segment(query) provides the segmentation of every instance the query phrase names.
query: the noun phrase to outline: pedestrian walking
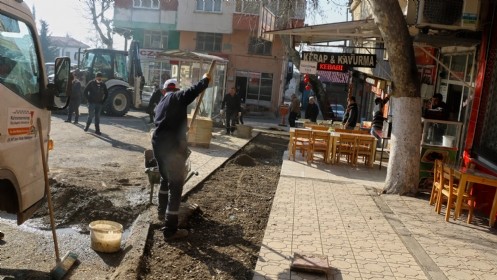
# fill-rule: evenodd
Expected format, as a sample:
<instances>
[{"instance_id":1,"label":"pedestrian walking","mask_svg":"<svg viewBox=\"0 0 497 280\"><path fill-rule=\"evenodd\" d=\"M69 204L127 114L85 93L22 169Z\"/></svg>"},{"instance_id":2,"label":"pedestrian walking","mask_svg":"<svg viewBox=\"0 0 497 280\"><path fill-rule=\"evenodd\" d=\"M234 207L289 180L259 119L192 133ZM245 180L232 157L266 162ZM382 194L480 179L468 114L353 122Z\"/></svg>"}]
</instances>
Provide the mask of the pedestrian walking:
<instances>
[{"instance_id":1,"label":"pedestrian walking","mask_svg":"<svg viewBox=\"0 0 497 280\"><path fill-rule=\"evenodd\" d=\"M103 76L101 72L97 72L94 80L90 81L84 90L84 94L88 102L88 106L89 114L84 131L88 131L93 118L95 118L95 132L97 135L101 135L100 126L100 115L103 105L106 100L108 96L108 90L105 84L102 80Z\"/></svg>"},{"instance_id":2,"label":"pedestrian walking","mask_svg":"<svg viewBox=\"0 0 497 280\"><path fill-rule=\"evenodd\" d=\"M317 104L316 105L315 100L313 96L309 97L309 102L306 109L305 113L305 117L306 119L310 119L311 122L316 122L319 112L319 108Z\"/></svg>"},{"instance_id":3,"label":"pedestrian walking","mask_svg":"<svg viewBox=\"0 0 497 280\"><path fill-rule=\"evenodd\" d=\"M235 131L236 127L236 123L238 119L241 115L241 103L240 98L238 94L236 94L236 90L233 86L229 91L229 93L224 96L221 106L221 110L220 113L223 114L226 107L226 133L227 135L231 134Z\"/></svg>"},{"instance_id":4,"label":"pedestrian walking","mask_svg":"<svg viewBox=\"0 0 497 280\"><path fill-rule=\"evenodd\" d=\"M79 119L79 107L81 103L82 91L82 87L80 79L82 74L78 71L74 71L73 74L73 78L70 97L69 96L68 116L65 122L69 122L70 123L72 119L72 115L74 112L74 124L77 124Z\"/></svg>"},{"instance_id":5,"label":"pedestrian walking","mask_svg":"<svg viewBox=\"0 0 497 280\"><path fill-rule=\"evenodd\" d=\"M187 139L186 135L187 129L187 106L194 101L197 96L208 87L210 79L209 74L204 74L203 78L195 85L185 90L178 90L178 83L176 79L170 79L165 82L165 94L158 104L155 110L154 124L156 128L152 137L152 146L161 177L160 184L158 213L160 219L165 219L165 225L163 232L165 240L171 240L186 237L190 233L185 229L178 229L178 216L186 170L185 165L188 156Z\"/></svg>"},{"instance_id":6,"label":"pedestrian walking","mask_svg":"<svg viewBox=\"0 0 497 280\"><path fill-rule=\"evenodd\" d=\"M291 102L289 110L290 111L288 119L290 127L295 127L295 122L296 120L300 115L301 110L300 103L299 99L298 99L296 94L292 94L291 98Z\"/></svg>"}]
</instances>

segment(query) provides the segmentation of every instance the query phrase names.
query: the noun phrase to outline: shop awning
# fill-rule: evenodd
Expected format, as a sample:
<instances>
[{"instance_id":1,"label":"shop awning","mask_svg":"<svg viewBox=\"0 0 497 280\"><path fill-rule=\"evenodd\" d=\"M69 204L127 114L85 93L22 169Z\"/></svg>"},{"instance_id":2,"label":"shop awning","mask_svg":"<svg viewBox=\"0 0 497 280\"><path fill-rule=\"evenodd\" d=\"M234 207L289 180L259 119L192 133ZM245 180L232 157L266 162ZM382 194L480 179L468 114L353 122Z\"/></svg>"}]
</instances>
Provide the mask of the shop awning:
<instances>
[{"instance_id":1,"label":"shop awning","mask_svg":"<svg viewBox=\"0 0 497 280\"><path fill-rule=\"evenodd\" d=\"M267 34L286 35L290 35L294 36L296 42L301 42L309 44L332 42L349 40L353 42L362 42L372 40L379 42L383 41L381 34L376 24L373 19L360 20L341 22L317 25L307 26L299 28L275 30L266 32ZM464 46L469 47L479 44L481 36L480 32L458 30L460 31L438 30L431 34L424 34L418 31L415 27L409 30L418 34L411 34L415 43L429 45L437 48L449 46Z\"/></svg>"},{"instance_id":2,"label":"shop awning","mask_svg":"<svg viewBox=\"0 0 497 280\"><path fill-rule=\"evenodd\" d=\"M219 56L218 56L207 54L182 50L170 50L168 51L156 52L155 55L157 59L162 59L166 58L170 60L194 61L212 61L214 60L221 63L226 63L229 61Z\"/></svg>"},{"instance_id":3,"label":"shop awning","mask_svg":"<svg viewBox=\"0 0 497 280\"><path fill-rule=\"evenodd\" d=\"M329 42L349 40L366 41L364 40L373 39L377 41L382 41L382 37L378 28L373 19L367 19L363 20L340 22L309 26L299 28L275 30L266 32L267 34L286 35L295 35L296 41L311 44Z\"/></svg>"}]
</instances>

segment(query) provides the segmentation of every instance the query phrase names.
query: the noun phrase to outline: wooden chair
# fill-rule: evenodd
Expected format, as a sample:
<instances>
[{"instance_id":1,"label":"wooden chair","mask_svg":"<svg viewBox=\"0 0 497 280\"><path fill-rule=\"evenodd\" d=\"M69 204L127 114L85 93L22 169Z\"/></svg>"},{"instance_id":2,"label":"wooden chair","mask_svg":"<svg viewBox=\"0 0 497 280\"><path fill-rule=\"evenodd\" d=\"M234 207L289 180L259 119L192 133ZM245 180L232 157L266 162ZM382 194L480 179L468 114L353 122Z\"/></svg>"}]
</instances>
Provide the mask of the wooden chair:
<instances>
[{"instance_id":1,"label":"wooden chair","mask_svg":"<svg viewBox=\"0 0 497 280\"><path fill-rule=\"evenodd\" d=\"M312 122L308 121L310 122L305 122L304 124L304 128L307 128L312 129L312 126L318 125L314 122Z\"/></svg>"},{"instance_id":2,"label":"wooden chair","mask_svg":"<svg viewBox=\"0 0 497 280\"><path fill-rule=\"evenodd\" d=\"M314 160L314 154L317 153L322 153L323 155L323 160L326 164L327 163L329 158L329 154L330 148L329 150L330 140L330 133L327 131L314 130L316 131L312 131L312 136L310 152L309 156L309 160L312 161Z\"/></svg>"},{"instance_id":3,"label":"wooden chair","mask_svg":"<svg viewBox=\"0 0 497 280\"><path fill-rule=\"evenodd\" d=\"M352 135L348 135L342 134L339 137L339 141L337 144L336 159L337 163L339 162L341 157L345 155L347 159L347 163L351 163L354 164L355 153L356 143L356 136Z\"/></svg>"},{"instance_id":4,"label":"wooden chair","mask_svg":"<svg viewBox=\"0 0 497 280\"><path fill-rule=\"evenodd\" d=\"M313 130L326 131L330 130L329 129L329 127L325 125L319 125L313 124L309 127Z\"/></svg>"},{"instance_id":5,"label":"wooden chair","mask_svg":"<svg viewBox=\"0 0 497 280\"><path fill-rule=\"evenodd\" d=\"M372 137L368 137L360 135L358 135L356 139L356 151L354 159L355 160L355 164L357 164L357 158L362 157L365 164L369 166L371 164L371 160L375 161L374 160L374 158L371 158L372 151L375 143L376 139Z\"/></svg>"},{"instance_id":6,"label":"wooden chair","mask_svg":"<svg viewBox=\"0 0 497 280\"><path fill-rule=\"evenodd\" d=\"M449 221L451 209L455 208L455 204L457 197L458 187L466 188L466 186L459 186L459 174L455 172L452 168L442 163L442 178L441 176L442 187L439 191L437 195L437 206L436 204L437 211L440 215L442 203L446 198L447 204L445 217L445 221ZM467 223L471 223L473 217L474 211L474 197L468 193L466 189L465 189L463 194L462 209L469 211Z\"/></svg>"},{"instance_id":7,"label":"wooden chair","mask_svg":"<svg viewBox=\"0 0 497 280\"><path fill-rule=\"evenodd\" d=\"M351 133L351 130L349 130L342 128L335 128L335 130L334 128L335 132L344 133Z\"/></svg>"},{"instance_id":8,"label":"wooden chair","mask_svg":"<svg viewBox=\"0 0 497 280\"><path fill-rule=\"evenodd\" d=\"M363 135L370 135L370 131L366 130L352 130L352 133Z\"/></svg>"},{"instance_id":9,"label":"wooden chair","mask_svg":"<svg viewBox=\"0 0 497 280\"><path fill-rule=\"evenodd\" d=\"M308 156L309 158L309 153L311 145L312 135L312 130L308 129L295 129L294 132L294 136L292 140L293 142L291 155L293 156L293 160L295 161L295 157L297 149L298 150L300 150L302 155L305 157L307 154L307 161L309 161Z\"/></svg>"},{"instance_id":10,"label":"wooden chair","mask_svg":"<svg viewBox=\"0 0 497 280\"><path fill-rule=\"evenodd\" d=\"M442 188L443 164L441 160L437 159L434 163L434 168L433 172L434 176L433 180L432 189L430 196L429 204L432 205L436 203L437 202L438 194L441 190ZM435 211L439 208L435 207Z\"/></svg>"},{"instance_id":11,"label":"wooden chair","mask_svg":"<svg viewBox=\"0 0 497 280\"><path fill-rule=\"evenodd\" d=\"M343 133L360 134L365 135L369 135L370 133L369 131L363 130L352 130L337 128L335 128L335 132Z\"/></svg>"}]
</instances>

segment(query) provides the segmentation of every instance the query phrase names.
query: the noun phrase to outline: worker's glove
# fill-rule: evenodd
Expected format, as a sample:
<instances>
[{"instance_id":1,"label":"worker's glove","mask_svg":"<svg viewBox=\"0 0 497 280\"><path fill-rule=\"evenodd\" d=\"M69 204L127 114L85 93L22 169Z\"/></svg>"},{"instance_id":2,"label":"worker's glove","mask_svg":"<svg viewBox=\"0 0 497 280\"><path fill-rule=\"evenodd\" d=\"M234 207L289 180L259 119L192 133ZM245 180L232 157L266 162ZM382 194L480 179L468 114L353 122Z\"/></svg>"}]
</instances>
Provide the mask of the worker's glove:
<instances>
[{"instance_id":1,"label":"worker's glove","mask_svg":"<svg viewBox=\"0 0 497 280\"><path fill-rule=\"evenodd\" d=\"M222 115L224 114L224 110L222 108L220 111L221 116Z\"/></svg>"},{"instance_id":2,"label":"worker's glove","mask_svg":"<svg viewBox=\"0 0 497 280\"><path fill-rule=\"evenodd\" d=\"M241 117L241 112L238 112L238 117Z\"/></svg>"},{"instance_id":3,"label":"worker's glove","mask_svg":"<svg viewBox=\"0 0 497 280\"><path fill-rule=\"evenodd\" d=\"M205 79L205 78L209 79L209 82L211 80L211 76L207 73L205 73L202 78Z\"/></svg>"}]
</instances>

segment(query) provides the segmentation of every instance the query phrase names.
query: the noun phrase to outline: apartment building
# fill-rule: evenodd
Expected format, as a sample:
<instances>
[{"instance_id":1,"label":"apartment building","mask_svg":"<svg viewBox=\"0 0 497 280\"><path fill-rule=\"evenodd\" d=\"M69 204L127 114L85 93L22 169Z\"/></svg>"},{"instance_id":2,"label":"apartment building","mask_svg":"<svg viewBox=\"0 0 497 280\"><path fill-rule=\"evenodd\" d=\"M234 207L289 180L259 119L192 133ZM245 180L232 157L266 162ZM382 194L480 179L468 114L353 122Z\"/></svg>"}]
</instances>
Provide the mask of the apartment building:
<instances>
[{"instance_id":1,"label":"apartment building","mask_svg":"<svg viewBox=\"0 0 497 280\"><path fill-rule=\"evenodd\" d=\"M228 60L224 89L236 87L242 98L251 111L259 111L276 112L282 100L288 67L288 59L282 40L277 36L273 36L272 41L259 38L261 13L261 3L267 3L263 7L272 12L273 22L282 21L281 11L285 10L286 19L285 26L300 27L304 24L306 4L306 0L256 1L235 0L231 1L216 0L115 0L114 26L119 33L131 35L135 39L141 42L141 53L145 79L149 85L160 84L171 75L171 62L157 61L154 53L170 50L180 50L214 55Z\"/></svg>"}]
</instances>

